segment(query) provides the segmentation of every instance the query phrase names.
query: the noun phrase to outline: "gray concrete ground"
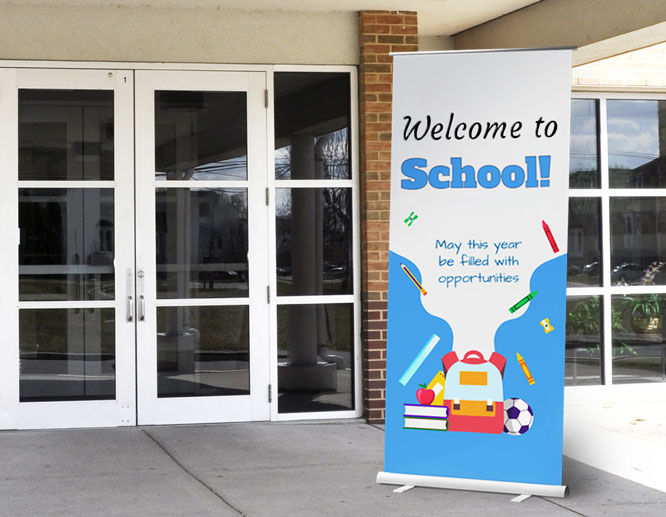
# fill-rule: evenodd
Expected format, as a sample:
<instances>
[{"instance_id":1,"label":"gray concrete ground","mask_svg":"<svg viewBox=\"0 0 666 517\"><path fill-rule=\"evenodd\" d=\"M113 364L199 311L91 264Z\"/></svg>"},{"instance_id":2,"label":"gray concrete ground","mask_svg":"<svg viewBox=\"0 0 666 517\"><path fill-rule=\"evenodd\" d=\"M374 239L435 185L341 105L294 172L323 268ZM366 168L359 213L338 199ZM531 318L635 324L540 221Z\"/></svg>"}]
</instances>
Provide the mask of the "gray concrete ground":
<instances>
[{"instance_id":1,"label":"gray concrete ground","mask_svg":"<svg viewBox=\"0 0 666 517\"><path fill-rule=\"evenodd\" d=\"M147 515L288 516L429 516L440 515L481 516L609 516L664 515L666 511L666 493L654 490L565 458L564 479L572 494L560 500L534 496L521 503L511 503L512 495L418 488L400 494L393 492L395 486L375 484L375 476L383 467L383 429L355 421L331 423L268 423L77 430L20 431L0 432L0 515L17 516L52 515Z\"/></svg>"}]
</instances>

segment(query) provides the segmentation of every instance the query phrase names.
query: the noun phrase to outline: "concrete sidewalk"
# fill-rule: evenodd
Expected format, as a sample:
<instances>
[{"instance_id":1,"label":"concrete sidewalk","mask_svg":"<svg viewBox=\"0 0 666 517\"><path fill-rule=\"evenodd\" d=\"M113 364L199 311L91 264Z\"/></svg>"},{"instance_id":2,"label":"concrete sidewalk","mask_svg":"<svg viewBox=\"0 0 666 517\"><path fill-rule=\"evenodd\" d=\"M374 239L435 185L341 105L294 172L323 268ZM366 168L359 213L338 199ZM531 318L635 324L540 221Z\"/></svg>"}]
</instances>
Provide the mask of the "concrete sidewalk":
<instances>
[{"instance_id":1,"label":"concrete sidewalk","mask_svg":"<svg viewBox=\"0 0 666 517\"><path fill-rule=\"evenodd\" d=\"M77 430L20 431L0 432L0 514L13 516L54 515L96 515L343 516L431 516L436 515L485 516L550 516L583 515L590 516L665 515L666 493L654 490L565 458L564 479L572 494L562 500L534 496L521 503L511 503L511 495L417 488L401 494L392 492L395 487L375 484L375 476L383 467L383 430L358 421L337 423L268 423Z\"/></svg>"},{"instance_id":2,"label":"concrete sidewalk","mask_svg":"<svg viewBox=\"0 0 666 517\"><path fill-rule=\"evenodd\" d=\"M638 385L605 386L594 397L593 391L579 392L581 396L569 396L565 409L565 428L564 453L574 459L647 486L666 492L666 386L659 384L654 386L648 401Z\"/></svg>"}]
</instances>

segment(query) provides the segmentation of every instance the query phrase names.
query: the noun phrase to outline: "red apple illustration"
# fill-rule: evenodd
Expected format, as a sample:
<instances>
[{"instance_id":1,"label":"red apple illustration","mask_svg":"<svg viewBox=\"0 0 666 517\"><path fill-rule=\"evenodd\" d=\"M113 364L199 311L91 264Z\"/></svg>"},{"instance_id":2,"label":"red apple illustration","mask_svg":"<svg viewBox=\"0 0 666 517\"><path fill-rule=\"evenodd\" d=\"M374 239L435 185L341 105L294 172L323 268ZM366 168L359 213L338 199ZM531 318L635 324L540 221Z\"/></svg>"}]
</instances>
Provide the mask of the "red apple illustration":
<instances>
[{"instance_id":1,"label":"red apple illustration","mask_svg":"<svg viewBox=\"0 0 666 517\"><path fill-rule=\"evenodd\" d=\"M427 388L425 384L420 384L421 388L417 389L416 395L417 401L422 405L430 405L435 398L435 392L432 390Z\"/></svg>"}]
</instances>

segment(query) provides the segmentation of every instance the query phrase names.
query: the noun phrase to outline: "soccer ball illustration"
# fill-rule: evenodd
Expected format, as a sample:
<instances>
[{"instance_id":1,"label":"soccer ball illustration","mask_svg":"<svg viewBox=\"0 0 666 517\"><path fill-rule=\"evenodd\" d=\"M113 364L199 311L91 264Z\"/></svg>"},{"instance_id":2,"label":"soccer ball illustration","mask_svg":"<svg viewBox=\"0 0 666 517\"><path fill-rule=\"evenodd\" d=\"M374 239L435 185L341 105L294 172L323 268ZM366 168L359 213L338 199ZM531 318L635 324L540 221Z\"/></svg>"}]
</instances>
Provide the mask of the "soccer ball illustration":
<instances>
[{"instance_id":1,"label":"soccer ball illustration","mask_svg":"<svg viewBox=\"0 0 666 517\"><path fill-rule=\"evenodd\" d=\"M530 406L523 400L519 398L510 398L504 401L504 432L513 435L521 435L525 433L531 428L533 421L533 412Z\"/></svg>"}]
</instances>

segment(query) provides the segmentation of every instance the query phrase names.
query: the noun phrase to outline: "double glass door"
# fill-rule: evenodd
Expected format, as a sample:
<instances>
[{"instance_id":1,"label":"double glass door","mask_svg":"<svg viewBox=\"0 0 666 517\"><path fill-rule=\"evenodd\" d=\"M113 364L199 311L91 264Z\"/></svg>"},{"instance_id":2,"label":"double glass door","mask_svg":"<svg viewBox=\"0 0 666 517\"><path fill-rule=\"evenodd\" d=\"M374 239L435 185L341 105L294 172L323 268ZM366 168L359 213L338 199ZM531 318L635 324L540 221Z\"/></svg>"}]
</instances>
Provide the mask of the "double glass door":
<instances>
[{"instance_id":1,"label":"double glass door","mask_svg":"<svg viewBox=\"0 0 666 517\"><path fill-rule=\"evenodd\" d=\"M265 78L264 72L210 72L0 69L0 147L3 157L0 173L0 240L5 246L0 262L7 283L0 298L4 334L0 428L62 427L269 420L268 269Z\"/></svg>"}]
</instances>

